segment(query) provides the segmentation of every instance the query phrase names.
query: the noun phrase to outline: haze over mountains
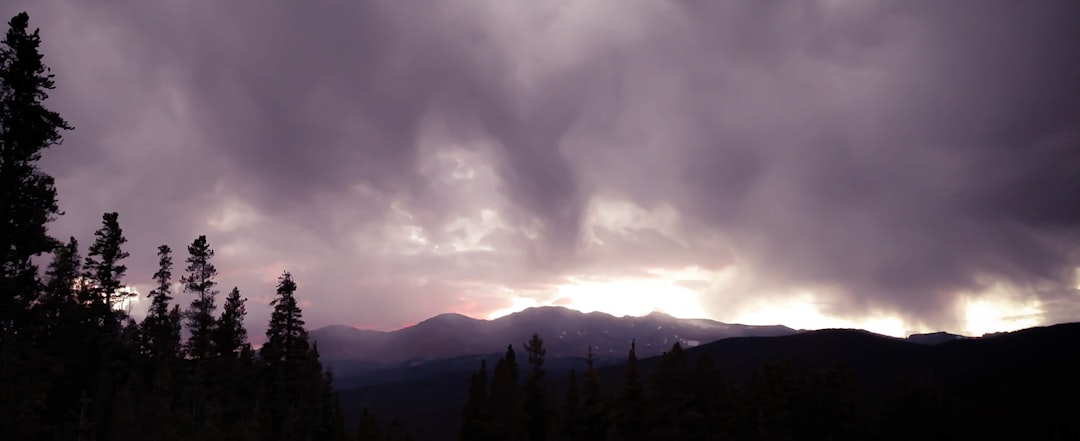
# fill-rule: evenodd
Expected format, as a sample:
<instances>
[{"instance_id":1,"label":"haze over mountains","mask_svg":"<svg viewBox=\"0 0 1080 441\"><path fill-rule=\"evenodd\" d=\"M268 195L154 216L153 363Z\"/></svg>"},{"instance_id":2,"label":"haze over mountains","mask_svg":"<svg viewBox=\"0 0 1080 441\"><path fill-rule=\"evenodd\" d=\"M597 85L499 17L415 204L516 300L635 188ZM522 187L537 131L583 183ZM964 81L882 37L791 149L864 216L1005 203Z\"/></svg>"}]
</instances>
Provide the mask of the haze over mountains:
<instances>
[{"instance_id":1,"label":"haze over mountains","mask_svg":"<svg viewBox=\"0 0 1080 441\"><path fill-rule=\"evenodd\" d=\"M317 342L322 359L334 368L338 387L348 387L412 379L439 373L473 369L482 358L493 364L509 344L525 342L534 332L544 338L550 366L579 366L591 345L598 366L623 362L632 339L641 357L659 356L676 342L689 348L733 337L765 337L791 335L802 331L781 325L761 326L723 323L705 319L681 319L657 312L641 317L626 316L618 317L600 312L585 313L564 307L547 306L528 309L492 320L477 319L454 313L440 314L409 327L393 331L364 330L344 325L331 325L311 331L311 338ZM967 337L940 332L908 336L908 341L925 345L933 345Z\"/></svg>"},{"instance_id":2,"label":"haze over mountains","mask_svg":"<svg viewBox=\"0 0 1080 441\"><path fill-rule=\"evenodd\" d=\"M497 353L505 349L508 342L519 343L527 340L535 332L544 338L549 357L584 357L590 345L598 360L609 358L621 359L632 340L636 340L638 351L645 357L659 355L677 341L686 348L730 337L787 335L797 331L782 325L764 326L728 324L706 319L680 319L658 312L640 317L617 317L601 312L584 313L568 308L551 306L531 308L493 320L474 319L460 314L440 314L412 326L389 332L357 329L349 326L333 325L311 331L311 338L318 343L323 360L361 360L376 363L414 363L469 355Z\"/></svg>"}]
</instances>

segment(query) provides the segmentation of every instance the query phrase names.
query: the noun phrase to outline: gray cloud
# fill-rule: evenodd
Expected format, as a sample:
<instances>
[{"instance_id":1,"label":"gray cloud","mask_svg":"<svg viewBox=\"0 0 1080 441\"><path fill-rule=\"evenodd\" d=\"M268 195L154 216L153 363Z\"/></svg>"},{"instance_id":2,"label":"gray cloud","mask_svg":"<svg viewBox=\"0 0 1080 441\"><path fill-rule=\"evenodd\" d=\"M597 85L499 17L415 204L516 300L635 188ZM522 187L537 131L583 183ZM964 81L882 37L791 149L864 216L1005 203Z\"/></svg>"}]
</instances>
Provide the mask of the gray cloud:
<instances>
[{"instance_id":1,"label":"gray cloud","mask_svg":"<svg viewBox=\"0 0 1080 441\"><path fill-rule=\"evenodd\" d=\"M489 311L510 305L503 289L518 289L554 299L552 288L573 273L633 276L652 268L741 268L743 284L703 291L706 309L719 318L745 302L811 288L829 313L852 317L884 311L903 315L909 322L955 329L959 320L953 307L958 296L1004 282L1018 298L1040 298L1054 307L1047 320L1077 319L1061 312L1077 301L1073 287L1080 211L1070 201L1080 188L1080 60L1072 49L1080 8L1068 1L1019 2L581 2L336 2L253 5L213 2L136 2L118 0L85 4L20 2L0 8L6 17L25 7L45 38L47 60L59 76L53 105L78 128L45 161L57 178L66 215L54 230L88 240L103 210L119 210L132 247L131 278L148 284L157 242L180 247L204 232L218 248L224 285L239 284L248 296L268 296L280 269L291 268L310 297L312 323L342 322L391 327L450 309ZM661 226L590 225L597 200L618 200L670 218ZM448 253L448 246L473 239L466 227L450 228L463 218L495 225L466 252ZM266 310L253 307L252 322L263 322ZM483 209L498 215L484 222Z\"/></svg>"}]
</instances>

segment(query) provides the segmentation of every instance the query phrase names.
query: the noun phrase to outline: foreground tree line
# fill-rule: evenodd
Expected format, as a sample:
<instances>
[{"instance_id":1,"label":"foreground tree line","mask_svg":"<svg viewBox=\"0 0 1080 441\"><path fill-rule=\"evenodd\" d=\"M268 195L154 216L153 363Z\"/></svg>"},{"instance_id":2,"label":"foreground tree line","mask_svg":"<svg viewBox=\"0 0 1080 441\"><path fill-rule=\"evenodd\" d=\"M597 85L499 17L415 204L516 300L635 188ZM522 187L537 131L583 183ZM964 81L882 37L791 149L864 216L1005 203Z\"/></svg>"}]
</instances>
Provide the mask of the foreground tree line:
<instances>
[{"instance_id":1,"label":"foreground tree line","mask_svg":"<svg viewBox=\"0 0 1080 441\"><path fill-rule=\"evenodd\" d=\"M61 242L48 235L47 224L61 214L53 178L37 167L43 150L62 142L62 132L73 127L43 104L54 85L52 74L42 61L39 31L29 31L29 16L23 12L12 18L0 48L0 434L0 438L16 440L317 440L334 441L352 439L332 385L332 374L321 365L316 345L310 344L296 296L297 285L288 271L279 277L265 343L257 351L251 347L244 324L246 300L236 286L227 294L218 314L219 286L212 248L204 235L190 243L181 273L175 278L172 248L164 244L157 248L158 268L147 314L140 322L121 308L137 294L126 286L126 241L116 213L105 213L84 258L76 238ZM43 275L35 261L41 256L52 256ZM192 299L183 309L178 294Z\"/></svg>"},{"instance_id":2,"label":"foreground tree line","mask_svg":"<svg viewBox=\"0 0 1080 441\"><path fill-rule=\"evenodd\" d=\"M553 382L545 379L543 340L536 335L522 346L527 357L523 380L514 348L509 346L490 374L485 363L472 375L468 400L463 409L459 439L465 441L524 440L535 441L570 440L772 440L948 439L950 435L948 406L940 388L930 376L898 377L879 407L866 406L852 373L840 367L810 372L798 370L786 364L765 364L741 383L721 370L709 353L704 353L691 365L678 342L661 357L654 371L645 379L639 371L635 345L631 344L619 387L608 388L593 364L593 353L589 349L582 379L573 369L565 381Z\"/></svg>"}]
</instances>

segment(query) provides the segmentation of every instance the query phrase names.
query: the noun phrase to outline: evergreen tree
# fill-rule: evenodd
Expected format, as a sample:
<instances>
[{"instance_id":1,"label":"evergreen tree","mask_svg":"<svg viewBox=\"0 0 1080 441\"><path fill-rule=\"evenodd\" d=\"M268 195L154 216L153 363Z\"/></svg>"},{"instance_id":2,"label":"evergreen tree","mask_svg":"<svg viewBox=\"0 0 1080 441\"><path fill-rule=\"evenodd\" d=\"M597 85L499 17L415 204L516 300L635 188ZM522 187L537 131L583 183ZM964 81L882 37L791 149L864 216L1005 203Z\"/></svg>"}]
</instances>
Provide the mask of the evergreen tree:
<instances>
[{"instance_id":1,"label":"evergreen tree","mask_svg":"<svg viewBox=\"0 0 1080 441\"><path fill-rule=\"evenodd\" d=\"M578 439L601 439L606 436L608 424L607 417L607 405L602 394L599 377L595 369L593 352L591 344L587 353L585 374L579 427L577 431Z\"/></svg>"},{"instance_id":2,"label":"evergreen tree","mask_svg":"<svg viewBox=\"0 0 1080 441\"><path fill-rule=\"evenodd\" d=\"M685 356L680 344L676 342L670 351L663 354L658 365L651 378L651 393L648 402L649 406L647 421L653 432L653 439L677 440L685 439L686 435L682 420L686 415L686 409L690 402L689 377L686 365Z\"/></svg>"},{"instance_id":3,"label":"evergreen tree","mask_svg":"<svg viewBox=\"0 0 1080 441\"><path fill-rule=\"evenodd\" d=\"M188 353L194 360L203 360L212 355L212 337L215 325L213 313L215 309L215 298L218 292L214 287L218 284L215 280L217 270L211 261L214 255L214 251L210 247L204 234L195 239L192 244L188 246L187 274L181 278L181 282L187 292L193 293L196 297L192 302L187 312L187 322L190 332L190 336L187 346Z\"/></svg>"},{"instance_id":4,"label":"evergreen tree","mask_svg":"<svg viewBox=\"0 0 1080 441\"><path fill-rule=\"evenodd\" d=\"M694 371L692 386L691 404L684 417L689 438L705 440L714 439L722 439L718 434L730 434L735 416L735 390L732 380L721 373L717 367L713 357L709 352L705 352L698 358Z\"/></svg>"},{"instance_id":5,"label":"evergreen tree","mask_svg":"<svg viewBox=\"0 0 1080 441\"><path fill-rule=\"evenodd\" d=\"M520 426L518 366L512 345L509 345L505 354L496 364L493 374L491 390L490 411L492 425L491 430L492 436L496 439L520 439Z\"/></svg>"},{"instance_id":6,"label":"evergreen tree","mask_svg":"<svg viewBox=\"0 0 1080 441\"><path fill-rule=\"evenodd\" d=\"M223 306L223 312L217 323L214 335L214 345L219 357L231 360L238 358L247 342L247 333L243 323L246 312L245 303L247 299L241 298L239 289L235 286L227 297Z\"/></svg>"},{"instance_id":7,"label":"evergreen tree","mask_svg":"<svg viewBox=\"0 0 1080 441\"><path fill-rule=\"evenodd\" d=\"M538 334L533 334L530 340L523 344L531 369L525 385L524 408L524 414L526 421L527 439L534 441L545 441L547 437L547 431L550 424L548 404L543 381L545 371L543 367L546 351L543 346L543 341Z\"/></svg>"},{"instance_id":8,"label":"evergreen tree","mask_svg":"<svg viewBox=\"0 0 1080 441\"><path fill-rule=\"evenodd\" d=\"M94 298L104 303L106 307L112 307L114 302L119 303L134 295L131 291L123 292L119 289L123 286L122 279L125 274L127 267L119 262L129 257L129 253L122 249L123 244L127 242L118 223L118 213L112 212L103 215L101 228L95 232L95 242L90 246L85 265L85 277L91 281Z\"/></svg>"},{"instance_id":9,"label":"evergreen tree","mask_svg":"<svg viewBox=\"0 0 1080 441\"><path fill-rule=\"evenodd\" d=\"M143 351L155 360L161 360L175 358L180 350L181 331L180 327L179 314L177 307L170 309L171 293L172 262L171 248L166 245L159 245L158 250L159 266L153 277L157 285L148 295L152 301L142 325Z\"/></svg>"},{"instance_id":10,"label":"evergreen tree","mask_svg":"<svg viewBox=\"0 0 1080 441\"><path fill-rule=\"evenodd\" d=\"M275 299L270 304L274 307L266 334L267 341L263 346L260 353L263 360L269 365L273 366L282 363L296 363L303 359L309 348L308 336L302 316L302 312L294 295L297 286L290 272L284 272L279 278Z\"/></svg>"},{"instance_id":11,"label":"evergreen tree","mask_svg":"<svg viewBox=\"0 0 1080 441\"><path fill-rule=\"evenodd\" d=\"M75 289L80 271L81 259L79 255L78 243L75 238L71 237L67 244L57 247L53 254L53 258L46 272L47 281L44 293L37 306L39 310L44 332L48 335L55 335L61 328L70 326L75 319L74 315L78 306Z\"/></svg>"},{"instance_id":12,"label":"evergreen tree","mask_svg":"<svg viewBox=\"0 0 1080 441\"><path fill-rule=\"evenodd\" d=\"M36 267L31 258L53 250L58 242L47 234L46 225L60 215L53 178L40 170L37 165L43 150L62 142L61 131L72 128L59 114L46 108L43 103L55 86L52 73L44 64L39 48L41 41L38 30L29 31L29 16L24 12L15 16L8 22L9 28L0 44L0 341L11 338L16 324L25 316L31 302L37 297L39 284Z\"/></svg>"},{"instance_id":13,"label":"evergreen tree","mask_svg":"<svg viewBox=\"0 0 1080 441\"><path fill-rule=\"evenodd\" d=\"M618 398L615 423L617 425L620 438L626 440L635 440L642 439L644 434L644 393L637 364L636 349L636 343L632 341L624 371L623 385Z\"/></svg>"},{"instance_id":14,"label":"evergreen tree","mask_svg":"<svg viewBox=\"0 0 1080 441\"><path fill-rule=\"evenodd\" d=\"M486 360L481 359L481 366L478 372L471 374L469 393L462 416L462 424L459 434L460 441L478 441L488 439L484 419L487 396L487 377Z\"/></svg>"},{"instance_id":15,"label":"evergreen tree","mask_svg":"<svg viewBox=\"0 0 1080 441\"><path fill-rule=\"evenodd\" d=\"M279 278L276 296L271 304L274 308L266 334L267 340L260 350L260 355L264 364L266 405L271 425L268 429L268 435L270 440L285 440L292 436L314 436L314 427L305 426L302 422L310 422L319 420L318 397L323 387L322 374L317 348L309 344L301 309L295 296L297 286L290 273L284 272Z\"/></svg>"}]
</instances>

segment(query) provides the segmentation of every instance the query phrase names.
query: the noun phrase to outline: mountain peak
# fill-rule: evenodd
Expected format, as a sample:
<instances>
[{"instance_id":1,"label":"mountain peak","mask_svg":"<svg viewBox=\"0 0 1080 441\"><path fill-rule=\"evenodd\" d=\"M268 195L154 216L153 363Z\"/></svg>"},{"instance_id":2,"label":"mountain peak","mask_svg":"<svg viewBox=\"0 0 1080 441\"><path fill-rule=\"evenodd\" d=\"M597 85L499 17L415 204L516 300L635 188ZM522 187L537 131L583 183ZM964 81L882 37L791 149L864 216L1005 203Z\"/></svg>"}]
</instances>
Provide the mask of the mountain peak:
<instances>
[{"instance_id":1,"label":"mountain peak","mask_svg":"<svg viewBox=\"0 0 1080 441\"><path fill-rule=\"evenodd\" d=\"M474 322L480 320L457 313L442 313L427 319L417 324L452 324Z\"/></svg>"}]
</instances>

